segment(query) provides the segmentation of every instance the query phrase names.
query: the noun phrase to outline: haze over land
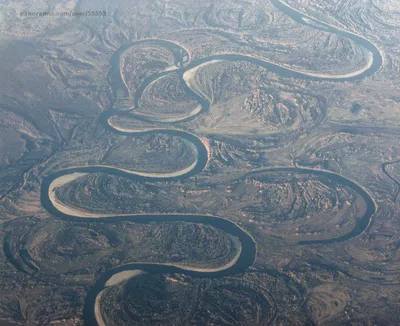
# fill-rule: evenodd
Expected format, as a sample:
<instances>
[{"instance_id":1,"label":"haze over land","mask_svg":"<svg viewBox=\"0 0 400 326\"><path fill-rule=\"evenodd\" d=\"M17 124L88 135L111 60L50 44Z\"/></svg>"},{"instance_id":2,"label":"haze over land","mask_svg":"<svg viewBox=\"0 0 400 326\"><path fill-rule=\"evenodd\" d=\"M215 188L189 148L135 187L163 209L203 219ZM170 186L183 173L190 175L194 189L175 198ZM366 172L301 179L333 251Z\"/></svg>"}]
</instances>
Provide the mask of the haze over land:
<instances>
[{"instance_id":1,"label":"haze over land","mask_svg":"<svg viewBox=\"0 0 400 326\"><path fill-rule=\"evenodd\" d=\"M0 1L0 325L344 325L399 325L400 253L400 64L400 5L397 0L377 1L323 0L181 1L11 1Z\"/></svg>"}]
</instances>

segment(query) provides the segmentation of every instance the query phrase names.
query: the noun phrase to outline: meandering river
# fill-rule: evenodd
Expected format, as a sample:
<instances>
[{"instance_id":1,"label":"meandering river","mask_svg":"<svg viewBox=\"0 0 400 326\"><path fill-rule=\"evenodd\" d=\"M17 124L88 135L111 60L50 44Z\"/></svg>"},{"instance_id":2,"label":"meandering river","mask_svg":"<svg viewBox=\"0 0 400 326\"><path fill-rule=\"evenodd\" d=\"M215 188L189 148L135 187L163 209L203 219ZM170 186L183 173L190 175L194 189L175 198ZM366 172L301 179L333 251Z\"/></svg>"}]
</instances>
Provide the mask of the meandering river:
<instances>
[{"instance_id":1,"label":"meandering river","mask_svg":"<svg viewBox=\"0 0 400 326\"><path fill-rule=\"evenodd\" d=\"M121 221L132 221L140 223L179 221L209 225L222 230L237 240L236 253L231 262L218 268L192 268L171 264L144 263L139 262L119 266L105 272L94 284L87 296L84 308L84 318L87 325L103 324L98 304L99 296L117 274L128 271L133 275L138 275L137 271L152 273L180 273L194 277L213 278L226 276L244 272L255 260L257 251L255 239L244 229L227 218L205 215L150 214L146 215L103 215L87 214L78 210L70 210L55 197L54 189L72 181L74 174L101 173L114 175L138 181L176 181L197 175L206 167L209 155L206 147L199 137L187 131L170 128L169 124L193 119L210 110L210 100L191 87L191 79L195 76L198 66L210 63L218 64L219 61L246 61L265 68L282 76L304 79L339 82L365 78L376 72L382 66L382 56L379 50L374 44L363 37L327 24L307 16L278 0L271 0L277 7L297 22L318 29L330 32L349 39L370 52L372 59L360 70L339 75L331 75L295 70L254 56L234 53L230 54L214 55L196 60L183 65L182 56L190 57L190 53L178 43L168 40L142 40L122 46L111 58L111 69L109 75L114 95L122 91L126 97L130 95L121 70L121 56L130 48L138 44L149 43L168 48L177 53L174 66L146 78L139 87L133 99L134 107L139 107L141 97L146 87L158 79L170 73L178 72L183 86L199 103L199 108L187 116L174 120L161 121L166 127L141 131L118 128L111 123L112 116L122 116L142 120L149 120L145 116L141 116L132 111L112 109L102 114L99 121L110 132L133 137L142 134L159 133L179 137L193 144L197 151L197 160L185 169L171 173L147 173L123 169L104 165L73 167L56 172L44 178L41 189L41 203L48 212L61 219L94 223L103 222L117 223ZM354 228L348 233L337 238L318 240L299 241L298 245L324 244L345 241L360 234L367 229L376 210L376 205L366 189L355 182L338 174L328 171L299 168L273 168L262 170L268 172L282 172L319 175L349 187L358 192L367 205L364 215L358 219ZM248 174L259 173L259 171Z\"/></svg>"}]
</instances>

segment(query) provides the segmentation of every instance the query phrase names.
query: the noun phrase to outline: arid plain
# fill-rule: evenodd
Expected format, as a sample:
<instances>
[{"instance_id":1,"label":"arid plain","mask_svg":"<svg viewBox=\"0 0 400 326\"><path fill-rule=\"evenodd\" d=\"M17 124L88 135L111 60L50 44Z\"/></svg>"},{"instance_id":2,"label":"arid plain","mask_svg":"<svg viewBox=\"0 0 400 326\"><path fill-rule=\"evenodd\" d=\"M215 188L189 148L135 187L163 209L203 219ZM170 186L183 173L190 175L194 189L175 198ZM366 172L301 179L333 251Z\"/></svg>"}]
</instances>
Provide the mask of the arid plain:
<instances>
[{"instance_id":1,"label":"arid plain","mask_svg":"<svg viewBox=\"0 0 400 326\"><path fill-rule=\"evenodd\" d=\"M400 5L396 0L347 1L298 0L242 1L77 1L0 2L0 268L0 325L399 325L400 255L400 75ZM75 17L31 16L20 13L45 12L96 12L100 15Z\"/></svg>"}]
</instances>

